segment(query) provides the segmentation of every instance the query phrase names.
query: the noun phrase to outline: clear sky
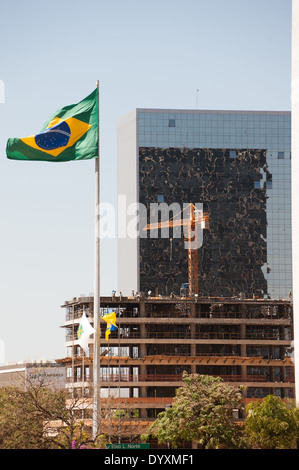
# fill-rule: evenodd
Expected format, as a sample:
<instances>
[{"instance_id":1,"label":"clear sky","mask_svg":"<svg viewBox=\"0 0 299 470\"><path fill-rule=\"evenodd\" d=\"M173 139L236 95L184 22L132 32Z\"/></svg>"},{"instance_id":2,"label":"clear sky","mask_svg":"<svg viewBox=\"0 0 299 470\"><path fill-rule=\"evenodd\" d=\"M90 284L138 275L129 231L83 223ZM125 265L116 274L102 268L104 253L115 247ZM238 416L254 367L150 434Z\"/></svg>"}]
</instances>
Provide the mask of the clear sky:
<instances>
[{"instance_id":1,"label":"clear sky","mask_svg":"<svg viewBox=\"0 0 299 470\"><path fill-rule=\"evenodd\" d=\"M49 3L35 0L11 0L1 3L0 50L0 83L4 83L4 102L0 102L0 312L1 318L0 341L0 362L46 358L51 360L65 356L63 323L65 312L60 306L66 301L82 294L88 295L93 292L94 196L94 161L58 163L10 161L6 159L5 147L8 137L24 137L37 133L58 108L78 102L90 93L100 80L101 164L101 201L116 204L116 122L119 117L135 108L195 108L197 89L199 109L272 110L291 110L291 0L84 0L53 0ZM102 244L101 271L102 294L109 295L116 286L116 240L104 240Z\"/></svg>"}]
</instances>

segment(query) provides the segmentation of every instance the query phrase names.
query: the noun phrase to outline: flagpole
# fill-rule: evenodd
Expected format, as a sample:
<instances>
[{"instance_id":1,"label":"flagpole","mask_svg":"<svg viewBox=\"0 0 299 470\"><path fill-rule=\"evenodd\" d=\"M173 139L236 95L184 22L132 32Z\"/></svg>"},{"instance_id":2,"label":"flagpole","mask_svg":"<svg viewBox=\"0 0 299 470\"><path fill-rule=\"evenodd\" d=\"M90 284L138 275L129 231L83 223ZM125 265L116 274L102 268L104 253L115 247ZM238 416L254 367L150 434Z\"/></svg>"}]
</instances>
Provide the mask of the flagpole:
<instances>
[{"instance_id":1,"label":"flagpole","mask_svg":"<svg viewBox=\"0 0 299 470\"><path fill-rule=\"evenodd\" d=\"M111 441L111 408L110 389L110 382L111 378L110 367L110 353L109 340L108 343L108 432L109 444Z\"/></svg>"},{"instance_id":2,"label":"flagpole","mask_svg":"<svg viewBox=\"0 0 299 470\"><path fill-rule=\"evenodd\" d=\"M74 325L75 307L73 304L72 309L72 398L74 398L74 342L75 338Z\"/></svg>"},{"instance_id":3,"label":"flagpole","mask_svg":"<svg viewBox=\"0 0 299 470\"><path fill-rule=\"evenodd\" d=\"M95 242L94 253L94 328L96 331L94 335L93 367L93 438L95 439L100 433L100 422L101 418L100 413L100 339L100 237L99 216L100 194L100 139L98 134L98 156L95 160L95 237L94 244ZM99 135L100 133L100 122L99 115L100 117L99 104L99 81L97 81L98 95L98 117L99 123L98 122Z\"/></svg>"},{"instance_id":4,"label":"flagpole","mask_svg":"<svg viewBox=\"0 0 299 470\"><path fill-rule=\"evenodd\" d=\"M85 370L84 357L85 353L83 349L82 352L82 386L82 392L81 390L82 396L82 404L81 417L84 422L84 406L85 392L84 387L85 389L84 378L84 368Z\"/></svg>"},{"instance_id":5,"label":"flagpole","mask_svg":"<svg viewBox=\"0 0 299 470\"><path fill-rule=\"evenodd\" d=\"M82 350L82 392L81 390L82 398L82 402L81 417L84 422L84 414L85 416L84 409L84 403L85 393L84 387L85 389L84 381L85 365L84 360L85 352L83 348L81 348ZM83 303L83 314L85 314L85 308Z\"/></svg>"},{"instance_id":6,"label":"flagpole","mask_svg":"<svg viewBox=\"0 0 299 470\"><path fill-rule=\"evenodd\" d=\"M121 313L120 306L119 304L119 308L118 327L118 353L119 359L118 364L119 368L118 373L119 371L118 386L118 403L119 407L118 418L118 443L120 443L121 442L120 429L121 416L120 415L121 411L120 406L120 385L121 377L120 358L120 317Z\"/></svg>"}]
</instances>

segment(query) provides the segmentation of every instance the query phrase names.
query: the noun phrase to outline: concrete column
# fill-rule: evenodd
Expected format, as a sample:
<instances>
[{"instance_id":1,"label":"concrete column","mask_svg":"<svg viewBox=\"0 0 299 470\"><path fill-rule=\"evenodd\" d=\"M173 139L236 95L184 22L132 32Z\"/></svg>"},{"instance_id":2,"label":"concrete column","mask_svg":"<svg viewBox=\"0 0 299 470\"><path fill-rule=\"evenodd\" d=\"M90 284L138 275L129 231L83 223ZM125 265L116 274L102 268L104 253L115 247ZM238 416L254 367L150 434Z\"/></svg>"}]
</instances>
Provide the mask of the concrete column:
<instances>
[{"instance_id":1,"label":"concrete column","mask_svg":"<svg viewBox=\"0 0 299 470\"><path fill-rule=\"evenodd\" d=\"M193 323L191 323L190 328L191 338L193 339L195 338L196 330L196 325ZM196 344L192 343L190 346L190 355L192 356L196 356ZM196 373L196 365L192 365L191 368L191 373Z\"/></svg>"},{"instance_id":2,"label":"concrete column","mask_svg":"<svg viewBox=\"0 0 299 470\"><path fill-rule=\"evenodd\" d=\"M140 317L145 317L145 303L144 301L140 301L139 308L139 313Z\"/></svg>"},{"instance_id":3,"label":"concrete column","mask_svg":"<svg viewBox=\"0 0 299 470\"><path fill-rule=\"evenodd\" d=\"M241 339L244 340L246 339L246 326L245 324L241 324L240 327ZM242 357L246 357L247 356L246 349L246 344L241 344L240 347L240 354Z\"/></svg>"},{"instance_id":4,"label":"concrete column","mask_svg":"<svg viewBox=\"0 0 299 470\"><path fill-rule=\"evenodd\" d=\"M147 387L143 386L141 387L139 387L139 397L147 397ZM147 416L147 409L145 408L140 408L140 418L146 418Z\"/></svg>"},{"instance_id":5,"label":"concrete column","mask_svg":"<svg viewBox=\"0 0 299 470\"><path fill-rule=\"evenodd\" d=\"M140 350L139 352L140 358L144 358L146 355L146 343L142 342L141 341L139 346ZM140 326L140 331L141 339L144 339L146 334L146 327L144 323L141 323Z\"/></svg>"}]
</instances>

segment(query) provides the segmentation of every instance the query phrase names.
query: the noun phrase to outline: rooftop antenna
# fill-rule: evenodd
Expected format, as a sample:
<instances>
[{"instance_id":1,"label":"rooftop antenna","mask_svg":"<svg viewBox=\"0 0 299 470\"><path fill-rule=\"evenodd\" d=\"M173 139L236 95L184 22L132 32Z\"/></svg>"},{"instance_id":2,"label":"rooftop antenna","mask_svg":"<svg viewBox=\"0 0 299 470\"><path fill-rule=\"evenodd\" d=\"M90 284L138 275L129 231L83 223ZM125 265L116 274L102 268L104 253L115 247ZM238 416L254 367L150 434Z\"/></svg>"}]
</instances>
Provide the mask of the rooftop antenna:
<instances>
[{"instance_id":1,"label":"rooftop antenna","mask_svg":"<svg viewBox=\"0 0 299 470\"><path fill-rule=\"evenodd\" d=\"M196 92L196 109L198 109L198 101L199 89L197 89Z\"/></svg>"}]
</instances>

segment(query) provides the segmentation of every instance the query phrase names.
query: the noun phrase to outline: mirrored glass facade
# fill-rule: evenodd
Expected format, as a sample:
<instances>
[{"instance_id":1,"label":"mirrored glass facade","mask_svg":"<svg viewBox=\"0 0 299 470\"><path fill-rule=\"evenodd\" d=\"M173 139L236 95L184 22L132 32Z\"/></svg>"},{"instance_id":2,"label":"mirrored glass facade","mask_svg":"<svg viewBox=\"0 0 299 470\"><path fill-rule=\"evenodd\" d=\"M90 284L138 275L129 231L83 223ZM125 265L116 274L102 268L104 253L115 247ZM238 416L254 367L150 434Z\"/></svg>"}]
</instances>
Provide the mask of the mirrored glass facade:
<instances>
[{"instance_id":1,"label":"mirrored glass facade","mask_svg":"<svg viewBox=\"0 0 299 470\"><path fill-rule=\"evenodd\" d=\"M248 192L242 196L245 201L253 194L254 198L262 197L263 201L264 220L265 228L258 233L259 240L248 241L249 245L256 242L264 248L259 262L264 279L257 287L257 292L246 292L247 296L257 294L272 298L287 298L292 287L291 240L291 112L258 112L163 110L138 109L136 114L137 126L137 146L139 150L139 171L138 180L142 182L142 154L150 149L161 149L160 162L165 149L184 149L184 165L189 154L192 169L194 162L192 151L215 150L214 155L225 160L226 170L218 169L218 183L222 176L228 178L226 184L230 184L228 172L234 180L238 192L238 175L234 177L231 169L234 159L238 160L237 166L243 173L243 177L239 178L240 186L248 181ZM147 171L148 181L139 186L139 201L143 202L144 185L151 184L155 189L149 202L173 202L167 198L167 182L163 184L159 178L149 181L150 176ZM140 288L155 288L158 278L149 286L148 276L143 268L141 258L140 281ZM181 182L186 186L189 183L192 188L199 184L199 177L192 170L188 178ZM259 165L255 165L244 175L248 164L245 155L247 149L251 159L261 158ZM237 282L232 284L231 295L239 294ZM144 244L144 251L151 250L147 241L141 240L141 252ZM205 233L206 240L211 237L215 226ZM177 153L175 158L170 157L169 163L181 158ZM217 213L217 204L209 207ZM213 166L210 165L211 179L213 179ZM258 256L253 249L250 256ZM234 261L228 257L226 261L230 264ZM222 237L218 232L217 244ZM247 221L250 226L252 218L248 217ZM202 166L197 168L197 173L202 171ZM220 265L215 264L215 274ZM181 186L179 177L176 185ZM204 152L198 158L205 158ZM221 197L218 191L216 199ZM235 263L241 263L234 257ZM253 217L260 217L256 212ZM218 220L216 213L213 220ZM252 277L257 276L253 270ZM246 270L246 259L243 264ZM225 194L225 184L222 187ZM207 296L212 292L206 292Z\"/></svg>"}]
</instances>

